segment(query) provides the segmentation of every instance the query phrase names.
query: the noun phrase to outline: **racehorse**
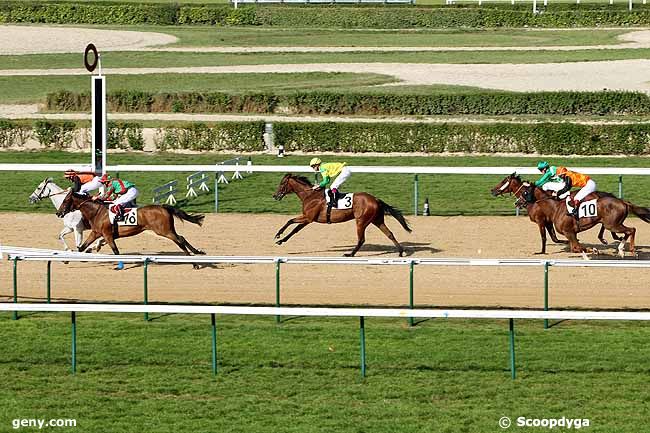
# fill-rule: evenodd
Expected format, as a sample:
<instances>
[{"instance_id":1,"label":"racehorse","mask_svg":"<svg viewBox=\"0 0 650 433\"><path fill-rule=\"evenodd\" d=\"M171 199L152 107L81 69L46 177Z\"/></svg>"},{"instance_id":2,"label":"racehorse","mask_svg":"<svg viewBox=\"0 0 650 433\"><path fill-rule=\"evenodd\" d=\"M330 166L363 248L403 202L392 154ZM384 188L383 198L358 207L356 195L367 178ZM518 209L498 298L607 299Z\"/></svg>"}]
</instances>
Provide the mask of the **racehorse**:
<instances>
[{"instance_id":1,"label":"racehorse","mask_svg":"<svg viewBox=\"0 0 650 433\"><path fill-rule=\"evenodd\" d=\"M67 214L63 217L64 229L59 233L59 238L63 244L66 252L70 250L64 238L68 233L74 233L75 239L75 245L78 249L81 247L83 239L83 231L90 228L88 222L84 220L80 211L75 211ZM47 178L39 184L29 198L32 204L46 198L50 198L53 205L58 211L68 191L61 188L53 182L53 178ZM103 244L103 239L98 239L95 246L98 252ZM87 251L93 251L91 246Z\"/></svg>"},{"instance_id":2,"label":"racehorse","mask_svg":"<svg viewBox=\"0 0 650 433\"><path fill-rule=\"evenodd\" d=\"M83 216L88 221L92 231L85 243L81 246L80 250L84 250L86 246L102 235L116 256L119 252L114 240L121 237L127 237L139 234L146 230L151 230L160 236L165 237L171 240L189 256L191 252L195 254L205 254L204 252L195 248L183 237L176 233L174 225L174 217L199 225L203 223L204 215L199 214L191 215L179 209L166 205L149 205L137 209L137 225L115 225L110 222L108 209L99 201L94 201L86 196L69 192L63 201L59 213L65 214L73 210L80 210ZM199 266L194 264L195 269Z\"/></svg>"},{"instance_id":3,"label":"racehorse","mask_svg":"<svg viewBox=\"0 0 650 433\"><path fill-rule=\"evenodd\" d=\"M521 201L539 206L547 217L551 219L556 230L568 238L572 252L581 253L586 258L585 250L580 244L577 238L577 233L587 230L600 223L608 230L614 233L623 233L624 237L618 247L618 252L622 259L625 255L624 249L626 243L629 239L631 255L636 256L635 247L635 236L636 228L628 227L623 224L630 211L646 222L650 223L650 209L634 205L628 201L619 199L610 194L604 193L592 193L586 197L585 201L596 199L596 215L589 217L581 217L578 222L573 216L568 214L565 203L557 200L548 193L530 183L524 182L522 188Z\"/></svg>"},{"instance_id":4,"label":"racehorse","mask_svg":"<svg viewBox=\"0 0 650 433\"><path fill-rule=\"evenodd\" d=\"M354 256L365 242L365 231L369 224L375 224L397 247L400 258L405 253L403 248L385 224L384 219L385 214L389 214L394 217L407 232L411 232L409 225L400 211L367 193L354 193L351 209L333 209L331 216L331 223L340 223L355 219L357 231L357 244L351 252L343 255L350 257ZM291 174L286 174L282 179L276 192L273 196L275 200L280 200L289 193L295 193L302 202L302 215L291 219L275 234L276 244L281 245L311 222L327 223L326 209L327 205L322 189L313 190L311 182L305 177ZM279 239L283 232L292 224L298 224L285 238Z\"/></svg>"}]
</instances>

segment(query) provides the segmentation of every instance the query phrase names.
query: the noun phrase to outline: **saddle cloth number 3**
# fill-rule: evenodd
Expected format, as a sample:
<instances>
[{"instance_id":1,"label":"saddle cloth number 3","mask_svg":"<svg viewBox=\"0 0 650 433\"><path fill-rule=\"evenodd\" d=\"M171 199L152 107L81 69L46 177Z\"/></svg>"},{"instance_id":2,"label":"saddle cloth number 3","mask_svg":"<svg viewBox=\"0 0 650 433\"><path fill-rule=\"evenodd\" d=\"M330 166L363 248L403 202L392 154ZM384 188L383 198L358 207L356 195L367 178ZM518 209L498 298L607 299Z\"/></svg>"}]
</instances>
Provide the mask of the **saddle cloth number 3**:
<instances>
[{"instance_id":1,"label":"saddle cloth number 3","mask_svg":"<svg viewBox=\"0 0 650 433\"><path fill-rule=\"evenodd\" d=\"M337 208L340 209L348 209L352 208L353 197L353 193L349 193L344 196L344 197L339 199L337 204Z\"/></svg>"},{"instance_id":2,"label":"saddle cloth number 3","mask_svg":"<svg viewBox=\"0 0 650 433\"><path fill-rule=\"evenodd\" d=\"M594 200L587 201L580 204L579 209L579 217L583 218L584 217L593 217L597 216L597 199L592 199Z\"/></svg>"}]
</instances>

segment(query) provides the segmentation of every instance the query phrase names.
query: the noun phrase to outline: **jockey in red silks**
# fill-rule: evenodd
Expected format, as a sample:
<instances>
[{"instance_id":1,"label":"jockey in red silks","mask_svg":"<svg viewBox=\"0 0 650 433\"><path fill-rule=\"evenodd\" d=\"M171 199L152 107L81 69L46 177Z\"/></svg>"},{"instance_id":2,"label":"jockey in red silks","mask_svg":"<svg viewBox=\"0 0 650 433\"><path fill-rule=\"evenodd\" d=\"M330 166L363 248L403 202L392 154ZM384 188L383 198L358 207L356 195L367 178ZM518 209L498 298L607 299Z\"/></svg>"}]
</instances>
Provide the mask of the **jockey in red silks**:
<instances>
[{"instance_id":1,"label":"jockey in red silks","mask_svg":"<svg viewBox=\"0 0 650 433\"><path fill-rule=\"evenodd\" d=\"M110 210L116 214L115 221L122 221L124 218L124 205L129 202L134 202L138 195L138 191L133 183L116 178L111 178L108 174L104 174L99 181L107 187L105 193L101 196L97 196L93 197L94 200L99 199L105 200L114 195L118 197L113 202Z\"/></svg>"}]
</instances>

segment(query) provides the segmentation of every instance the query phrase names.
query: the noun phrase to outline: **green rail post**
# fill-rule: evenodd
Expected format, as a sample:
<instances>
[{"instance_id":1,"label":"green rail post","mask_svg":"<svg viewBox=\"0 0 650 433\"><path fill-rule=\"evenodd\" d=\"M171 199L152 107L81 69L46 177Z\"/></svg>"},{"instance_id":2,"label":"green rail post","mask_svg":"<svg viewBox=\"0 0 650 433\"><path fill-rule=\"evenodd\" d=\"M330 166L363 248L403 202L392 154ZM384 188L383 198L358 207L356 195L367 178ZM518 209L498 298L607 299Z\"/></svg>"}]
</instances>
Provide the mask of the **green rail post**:
<instances>
[{"instance_id":1,"label":"green rail post","mask_svg":"<svg viewBox=\"0 0 650 433\"><path fill-rule=\"evenodd\" d=\"M217 376L217 351L216 328L216 321L215 314L213 313L211 314L212 336L212 369L213 375Z\"/></svg>"},{"instance_id":2,"label":"green rail post","mask_svg":"<svg viewBox=\"0 0 650 433\"><path fill-rule=\"evenodd\" d=\"M623 176L621 175L619 175L618 188L618 193L619 199L623 199Z\"/></svg>"},{"instance_id":3,"label":"green rail post","mask_svg":"<svg viewBox=\"0 0 650 433\"><path fill-rule=\"evenodd\" d=\"M511 318L509 321L510 349L510 356L511 378L514 380L516 377L515 354L515 341L514 324L514 320Z\"/></svg>"},{"instance_id":4,"label":"green rail post","mask_svg":"<svg viewBox=\"0 0 650 433\"><path fill-rule=\"evenodd\" d=\"M17 304L18 300L17 291L17 268L18 258L14 256L13 263L13 302ZM13 315L13 320L17 320L18 318L18 312L14 310Z\"/></svg>"},{"instance_id":5,"label":"green rail post","mask_svg":"<svg viewBox=\"0 0 650 433\"><path fill-rule=\"evenodd\" d=\"M76 374L76 313L73 311L71 314L72 340L72 374Z\"/></svg>"},{"instance_id":6,"label":"green rail post","mask_svg":"<svg viewBox=\"0 0 650 433\"><path fill-rule=\"evenodd\" d=\"M549 263L546 261L544 264L544 311L548 311L548 279ZM549 329L549 323L548 319L544 319L544 329Z\"/></svg>"},{"instance_id":7,"label":"green rail post","mask_svg":"<svg viewBox=\"0 0 650 433\"><path fill-rule=\"evenodd\" d=\"M418 214L418 205L419 197L418 178L418 174L415 174L414 179L414 215L417 216Z\"/></svg>"},{"instance_id":8,"label":"green rail post","mask_svg":"<svg viewBox=\"0 0 650 433\"><path fill-rule=\"evenodd\" d=\"M47 282L46 286L47 292L47 304L51 303L51 261L47 261Z\"/></svg>"},{"instance_id":9,"label":"green rail post","mask_svg":"<svg viewBox=\"0 0 650 433\"><path fill-rule=\"evenodd\" d=\"M144 300L144 305L148 305L148 258L145 258L143 265L143 271L144 275L143 280L143 288L144 294L143 298ZM144 312L144 319L145 321L149 321L149 316L148 312Z\"/></svg>"},{"instance_id":10,"label":"green rail post","mask_svg":"<svg viewBox=\"0 0 650 433\"><path fill-rule=\"evenodd\" d=\"M364 317L360 315L360 343L361 365L361 374L362 378L366 378L366 361L365 338L365 332Z\"/></svg>"},{"instance_id":11,"label":"green rail post","mask_svg":"<svg viewBox=\"0 0 650 433\"><path fill-rule=\"evenodd\" d=\"M409 268L409 306L411 310L414 308L414 261L410 259ZM409 320L409 324L411 327L414 326L414 318L410 316Z\"/></svg>"},{"instance_id":12,"label":"green rail post","mask_svg":"<svg viewBox=\"0 0 650 433\"><path fill-rule=\"evenodd\" d=\"M280 308L280 263L281 263L280 259L276 259L275 266L275 277L276 299L276 307ZM281 320L281 316L280 315L276 315L276 323L280 324Z\"/></svg>"}]
</instances>

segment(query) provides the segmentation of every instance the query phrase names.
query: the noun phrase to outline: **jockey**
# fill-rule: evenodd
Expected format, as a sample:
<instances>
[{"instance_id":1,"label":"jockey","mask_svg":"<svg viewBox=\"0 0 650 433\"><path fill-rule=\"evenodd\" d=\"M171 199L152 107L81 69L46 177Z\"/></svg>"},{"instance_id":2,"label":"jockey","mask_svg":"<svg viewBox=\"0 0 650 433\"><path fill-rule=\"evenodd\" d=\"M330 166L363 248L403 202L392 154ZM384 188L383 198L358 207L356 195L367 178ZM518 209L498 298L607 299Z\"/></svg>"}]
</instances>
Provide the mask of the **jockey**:
<instances>
[{"instance_id":1,"label":"jockey","mask_svg":"<svg viewBox=\"0 0 650 433\"><path fill-rule=\"evenodd\" d=\"M70 180L73 184L72 191L80 194L87 195L89 191L99 189L102 185L100 177L95 175L95 173L91 172L78 172L71 169L64 172L64 177Z\"/></svg>"},{"instance_id":2,"label":"jockey","mask_svg":"<svg viewBox=\"0 0 650 433\"><path fill-rule=\"evenodd\" d=\"M122 221L124 218L124 204L135 200L138 195L138 191L135 187L135 185L128 181L115 178L116 179L111 178L108 174L104 174L99 181L107 187L107 189L102 197L98 196L93 197L94 200L101 199L106 199L112 195L116 195L117 197L113 202L113 204L110 209L114 213L116 214L115 221Z\"/></svg>"},{"instance_id":3,"label":"jockey","mask_svg":"<svg viewBox=\"0 0 650 433\"><path fill-rule=\"evenodd\" d=\"M548 162L544 161L540 161L537 165L538 170L543 173L542 177L535 182L535 186L540 187L545 191L552 191L554 196L559 196L558 191L562 190L566 185L563 179L559 178L557 171L557 167L551 166Z\"/></svg>"},{"instance_id":4,"label":"jockey","mask_svg":"<svg viewBox=\"0 0 650 433\"><path fill-rule=\"evenodd\" d=\"M333 206L337 199L338 189L350 176L350 170L346 167L346 163L338 163L334 162L328 163L324 163L318 158L311 158L310 165L313 170L321 173L322 180L319 184L312 186L314 190L327 187L333 177L337 176L335 180L332 183L329 192L330 201L328 202L327 213L327 223L331 223L330 218L332 206Z\"/></svg>"},{"instance_id":5,"label":"jockey","mask_svg":"<svg viewBox=\"0 0 650 433\"><path fill-rule=\"evenodd\" d=\"M575 195L572 203L573 209L572 215L578 220L578 209L581 201L589 194L596 191L597 186L594 180L592 180L589 176L576 172L570 170L565 167L558 167L557 171L557 175L565 181L566 185L562 190L557 193L560 195L574 187L579 187L580 189Z\"/></svg>"}]
</instances>

